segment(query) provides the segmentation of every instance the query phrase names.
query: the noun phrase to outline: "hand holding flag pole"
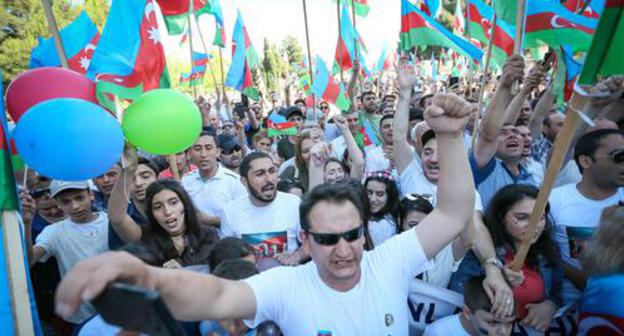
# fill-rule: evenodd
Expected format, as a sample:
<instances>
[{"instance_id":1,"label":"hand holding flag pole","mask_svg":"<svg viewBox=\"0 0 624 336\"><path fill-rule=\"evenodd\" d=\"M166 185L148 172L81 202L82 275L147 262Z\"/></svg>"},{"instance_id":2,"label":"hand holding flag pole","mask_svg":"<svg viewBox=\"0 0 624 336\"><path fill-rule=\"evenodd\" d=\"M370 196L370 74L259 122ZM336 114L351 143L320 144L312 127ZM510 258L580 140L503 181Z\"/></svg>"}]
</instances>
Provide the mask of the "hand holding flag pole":
<instances>
[{"instance_id":1,"label":"hand holding flag pole","mask_svg":"<svg viewBox=\"0 0 624 336\"><path fill-rule=\"evenodd\" d=\"M526 0L520 0L517 2L516 19L516 31L514 43L514 54L522 56L522 43L524 31L525 16ZM519 90L519 82L515 82L511 90L513 95L517 94Z\"/></svg>"}]
</instances>

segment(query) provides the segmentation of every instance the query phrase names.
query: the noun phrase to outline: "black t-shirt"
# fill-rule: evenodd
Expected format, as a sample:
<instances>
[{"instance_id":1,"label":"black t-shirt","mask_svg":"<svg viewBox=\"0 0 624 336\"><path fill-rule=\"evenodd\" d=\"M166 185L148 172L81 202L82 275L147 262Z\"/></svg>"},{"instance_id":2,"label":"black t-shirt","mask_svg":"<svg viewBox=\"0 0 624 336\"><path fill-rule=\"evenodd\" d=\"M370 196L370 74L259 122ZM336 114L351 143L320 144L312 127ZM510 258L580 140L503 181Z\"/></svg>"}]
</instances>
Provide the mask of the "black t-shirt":
<instances>
[{"instance_id":1,"label":"black t-shirt","mask_svg":"<svg viewBox=\"0 0 624 336\"><path fill-rule=\"evenodd\" d=\"M295 156L295 145L291 143L288 139L288 137L285 137L278 141L277 145L277 149L278 155L284 159L285 161L290 159Z\"/></svg>"}]
</instances>

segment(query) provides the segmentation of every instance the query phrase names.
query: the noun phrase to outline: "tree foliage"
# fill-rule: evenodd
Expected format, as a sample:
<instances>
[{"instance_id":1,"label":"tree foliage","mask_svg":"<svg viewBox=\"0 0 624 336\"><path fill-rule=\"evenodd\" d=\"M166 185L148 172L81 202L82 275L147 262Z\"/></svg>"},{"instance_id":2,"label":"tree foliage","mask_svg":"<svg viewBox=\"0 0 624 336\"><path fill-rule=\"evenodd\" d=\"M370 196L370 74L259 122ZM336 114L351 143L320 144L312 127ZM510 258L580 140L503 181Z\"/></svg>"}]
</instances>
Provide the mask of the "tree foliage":
<instances>
[{"instance_id":1,"label":"tree foliage","mask_svg":"<svg viewBox=\"0 0 624 336\"><path fill-rule=\"evenodd\" d=\"M20 73L28 69L31 50L37 45L39 36L47 39L50 35L41 0L0 0L0 63L2 67L4 86ZM84 5L73 5L67 0L56 0L51 2L57 24L60 29L69 23L79 15L80 11L84 9L89 15L101 31L107 17L109 5L109 0L85 0Z\"/></svg>"},{"instance_id":2,"label":"tree foliage","mask_svg":"<svg viewBox=\"0 0 624 336\"><path fill-rule=\"evenodd\" d=\"M296 64L302 61L303 55L302 49L297 38L289 34L282 42L280 52L282 55L286 55L288 59L289 65Z\"/></svg>"}]
</instances>

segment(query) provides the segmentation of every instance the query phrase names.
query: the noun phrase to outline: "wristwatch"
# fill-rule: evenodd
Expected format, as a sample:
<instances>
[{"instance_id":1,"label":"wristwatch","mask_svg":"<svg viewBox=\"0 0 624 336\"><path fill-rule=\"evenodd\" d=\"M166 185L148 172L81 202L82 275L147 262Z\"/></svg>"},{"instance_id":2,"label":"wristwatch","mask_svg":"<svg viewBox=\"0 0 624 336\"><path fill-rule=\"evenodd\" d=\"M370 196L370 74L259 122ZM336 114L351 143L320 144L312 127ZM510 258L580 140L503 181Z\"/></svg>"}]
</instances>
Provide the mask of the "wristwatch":
<instances>
[{"instance_id":1,"label":"wristwatch","mask_svg":"<svg viewBox=\"0 0 624 336\"><path fill-rule=\"evenodd\" d=\"M482 265L485 269L485 266L491 265L499 269L501 269L503 268L503 264L502 263L498 258L492 257L483 261Z\"/></svg>"}]
</instances>

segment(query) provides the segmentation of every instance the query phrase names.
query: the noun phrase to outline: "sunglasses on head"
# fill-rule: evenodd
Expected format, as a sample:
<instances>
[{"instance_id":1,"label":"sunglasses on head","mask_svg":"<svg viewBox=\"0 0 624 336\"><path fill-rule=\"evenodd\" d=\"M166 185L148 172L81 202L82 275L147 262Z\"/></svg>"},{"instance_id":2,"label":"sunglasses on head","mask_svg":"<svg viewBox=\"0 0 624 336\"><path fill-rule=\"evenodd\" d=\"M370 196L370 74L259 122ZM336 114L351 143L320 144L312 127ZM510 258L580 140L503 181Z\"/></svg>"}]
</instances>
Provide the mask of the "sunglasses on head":
<instances>
[{"instance_id":1,"label":"sunglasses on head","mask_svg":"<svg viewBox=\"0 0 624 336\"><path fill-rule=\"evenodd\" d=\"M406 194L405 197L407 199L410 201L418 201L419 199L423 199L429 202L430 203L432 203L433 199L433 195L428 194L424 194L410 193L411 194Z\"/></svg>"},{"instance_id":2,"label":"sunglasses on head","mask_svg":"<svg viewBox=\"0 0 624 336\"><path fill-rule=\"evenodd\" d=\"M50 190L49 188L45 188L43 189L37 189L31 192L31 196L34 198L38 198L43 196L46 194L50 194Z\"/></svg>"},{"instance_id":3,"label":"sunglasses on head","mask_svg":"<svg viewBox=\"0 0 624 336\"><path fill-rule=\"evenodd\" d=\"M363 235L364 229L363 225L361 225L354 229L341 233L318 233L307 231L305 232L309 235L312 236L313 240L320 245L329 246L335 245L339 242L340 238L344 238L348 242L352 242L358 239Z\"/></svg>"}]
</instances>

